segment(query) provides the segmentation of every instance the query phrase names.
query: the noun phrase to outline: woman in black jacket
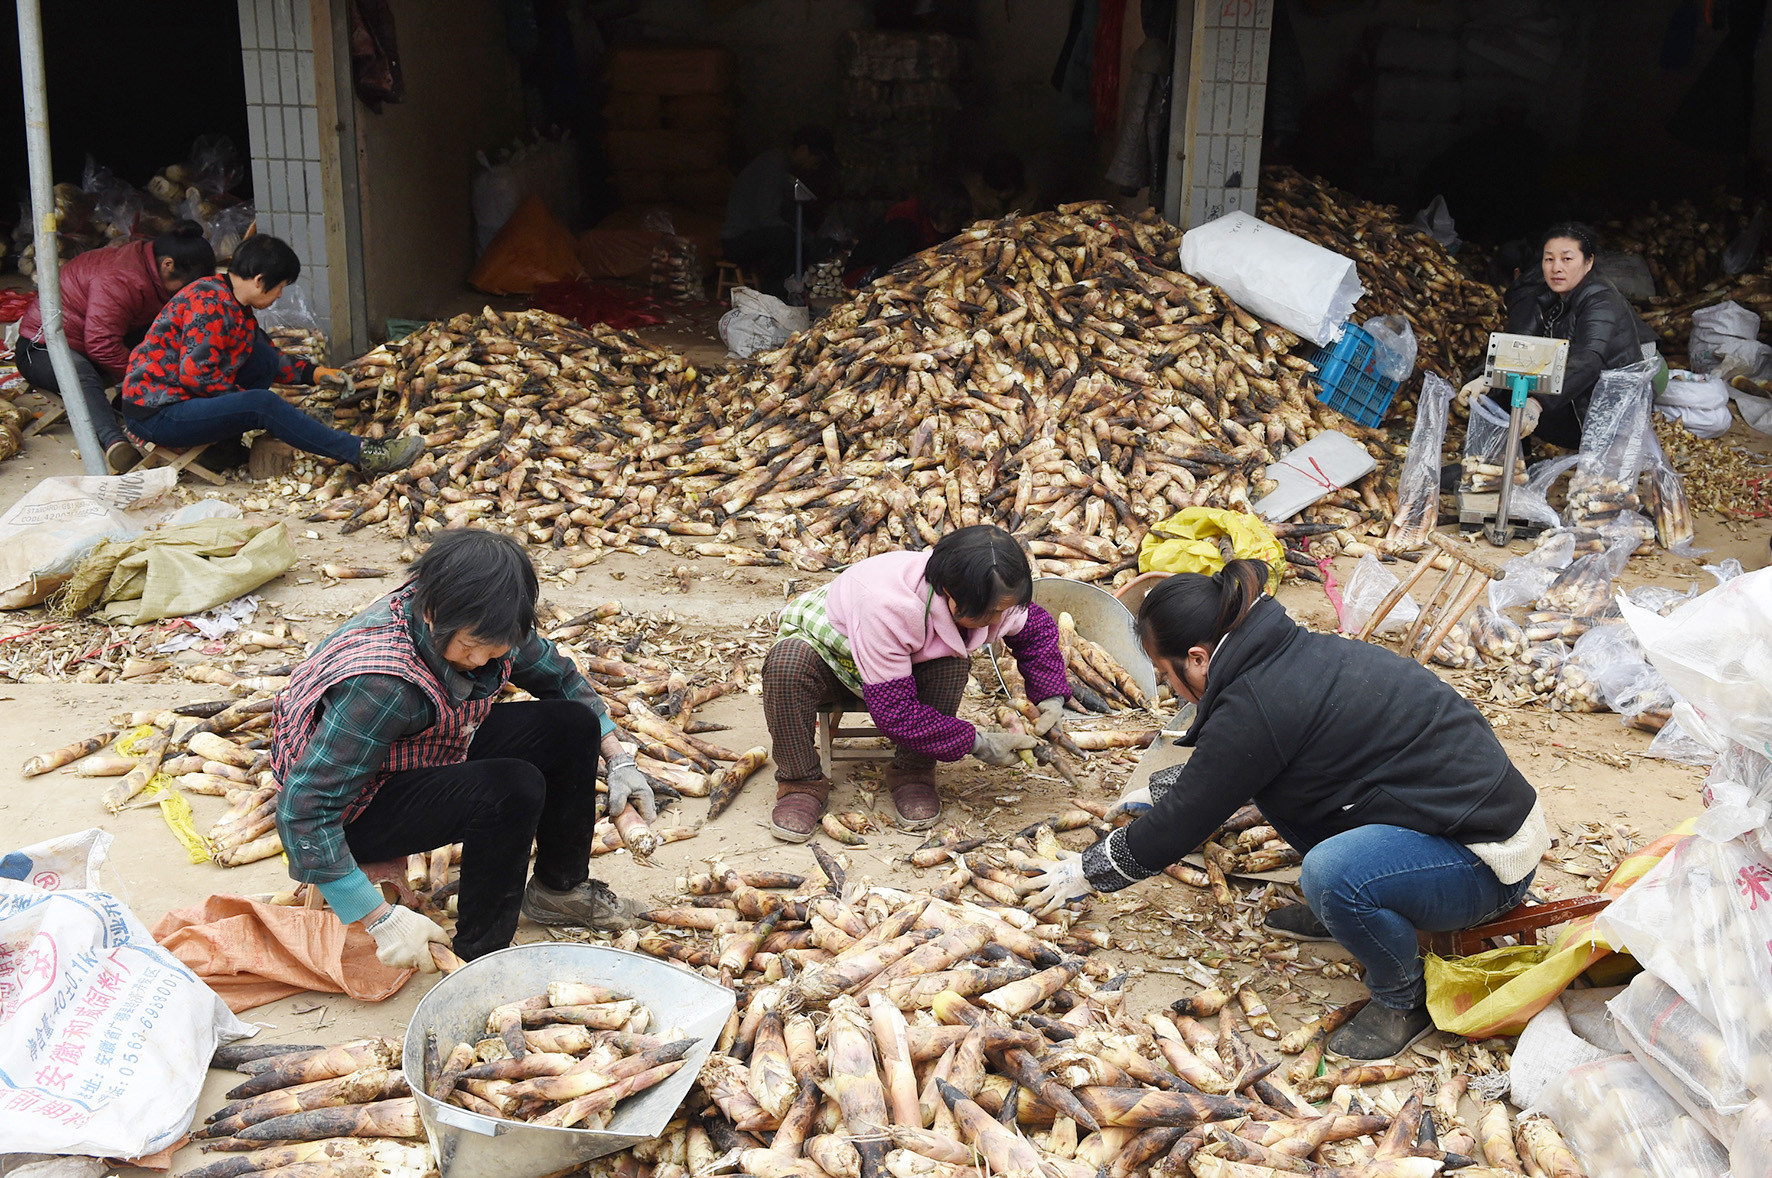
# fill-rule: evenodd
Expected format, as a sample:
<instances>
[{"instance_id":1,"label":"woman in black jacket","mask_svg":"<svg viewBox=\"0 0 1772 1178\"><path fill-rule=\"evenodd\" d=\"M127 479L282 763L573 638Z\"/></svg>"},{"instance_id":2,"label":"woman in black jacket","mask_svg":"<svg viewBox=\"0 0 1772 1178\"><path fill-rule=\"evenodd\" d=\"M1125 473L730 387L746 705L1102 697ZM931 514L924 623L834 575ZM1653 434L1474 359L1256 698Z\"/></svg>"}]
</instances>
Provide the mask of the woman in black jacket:
<instances>
[{"instance_id":1,"label":"woman in black jacket","mask_svg":"<svg viewBox=\"0 0 1772 1178\"><path fill-rule=\"evenodd\" d=\"M1269 571L1259 561L1235 560L1217 575L1176 574L1160 582L1145 598L1137 619L1145 650L1180 698L1198 705L1195 721L1181 742L1194 750L1177 772L1152 779L1144 813L1080 855L1043 865L1040 899L1049 907L1090 893L1119 890L1158 873L1196 848L1238 808L1250 801L1304 857L1300 888L1307 902L1273 909L1265 920L1272 931L1301 940L1336 940L1362 963L1374 1000L1329 1040L1329 1050L1355 1060L1393 1056L1432 1030L1415 930L1450 931L1480 925L1520 904L1550 839L1536 792L1514 766L1477 708L1425 668L1384 648L1301 628L1263 590Z\"/></svg>"},{"instance_id":2,"label":"woman in black jacket","mask_svg":"<svg viewBox=\"0 0 1772 1178\"><path fill-rule=\"evenodd\" d=\"M1529 398L1523 432L1559 446L1577 449L1589 401L1602 372L1632 365L1644 359L1643 345L1656 338L1621 293L1606 279L1595 273L1596 243L1594 230L1582 223L1568 222L1551 226L1542 239L1540 274L1522 276L1506 293L1507 333L1567 339L1570 344L1561 394L1556 397ZM1509 403L1505 390L1488 393L1505 410Z\"/></svg>"}]
</instances>

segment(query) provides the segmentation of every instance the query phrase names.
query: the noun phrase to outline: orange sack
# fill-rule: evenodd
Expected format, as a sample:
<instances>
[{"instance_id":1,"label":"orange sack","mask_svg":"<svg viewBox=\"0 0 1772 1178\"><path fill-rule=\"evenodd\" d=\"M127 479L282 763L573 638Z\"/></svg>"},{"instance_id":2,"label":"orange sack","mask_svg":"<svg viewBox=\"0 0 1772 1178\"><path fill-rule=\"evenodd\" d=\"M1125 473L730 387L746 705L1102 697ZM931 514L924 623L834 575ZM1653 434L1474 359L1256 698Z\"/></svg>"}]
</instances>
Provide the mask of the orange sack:
<instances>
[{"instance_id":1,"label":"orange sack","mask_svg":"<svg viewBox=\"0 0 1772 1178\"><path fill-rule=\"evenodd\" d=\"M583 276L584 272L572 234L548 209L538 195L528 196L489 244L468 278L472 286L491 295L532 294L538 287Z\"/></svg>"}]
</instances>

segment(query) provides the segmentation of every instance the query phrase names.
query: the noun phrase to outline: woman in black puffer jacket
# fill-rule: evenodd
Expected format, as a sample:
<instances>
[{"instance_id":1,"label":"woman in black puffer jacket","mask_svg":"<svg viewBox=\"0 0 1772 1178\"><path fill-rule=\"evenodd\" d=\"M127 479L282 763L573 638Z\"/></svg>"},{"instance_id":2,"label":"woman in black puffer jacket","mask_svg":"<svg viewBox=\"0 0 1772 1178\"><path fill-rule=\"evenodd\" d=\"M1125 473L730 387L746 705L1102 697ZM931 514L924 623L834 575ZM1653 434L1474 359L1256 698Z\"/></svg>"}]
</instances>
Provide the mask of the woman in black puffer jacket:
<instances>
[{"instance_id":1,"label":"woman in black puffer jacket","mask_svg":"<svg viewBox=\"0 0 1772 1178\"><path fill-rule=\"evenodd\" d=\"M1553 225L1543 237L1540 274L1521 277L1506 293L1508 333L1567 339L1571 342L1560 396L1531 398L1526 414L1526 433L1562 447L1577 448L1589 401L1602 372L1629 366L1644 359L1643 344L1654 342L1654 335L1612 283L1594 272L1596 250L1594 230L1584 224L1572 222ZM1505 391L1491 391L1490 396L1505 409L1508 403Z\"/></svg>"}]
</instances>

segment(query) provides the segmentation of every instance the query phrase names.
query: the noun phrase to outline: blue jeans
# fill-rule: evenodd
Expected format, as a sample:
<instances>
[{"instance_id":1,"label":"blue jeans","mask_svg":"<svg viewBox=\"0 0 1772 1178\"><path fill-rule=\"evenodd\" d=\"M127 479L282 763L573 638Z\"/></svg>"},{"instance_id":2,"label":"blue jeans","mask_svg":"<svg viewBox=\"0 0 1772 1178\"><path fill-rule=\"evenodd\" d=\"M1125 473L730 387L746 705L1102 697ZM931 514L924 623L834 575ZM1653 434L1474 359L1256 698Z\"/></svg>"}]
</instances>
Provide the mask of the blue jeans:
<instances>
[{"instance_id":1,"label":"blue jeans","mask_svg":"<svg viewBox=\"0 0 1772 1178\"><path fill-rule=\"evenodd\" d=\"M354 465L361 460L361 439L320 423L269 389L282 360L261 330L255 338L253 350L236 375L239 391L207 397L197 397L167 405L146 418L130 421L130 429L148 442L178 448L237 439L246 431L262 429L300 450Z\"/></svg>"},{"instance_id":2,"label":"blue jeans","mask_svg":"<svg viewBox=\"0 0 1772 1178\"><path fill-rule=\"evenodd\" d=\"M1452 840L1390 825L1368 825L1334 836L1311 849L1304 858L1300 886L1310 907L1337 941L1365 966L1365 982L1376 1002L1397 1010L1416 1009L1425 1003L1424 971L1418 950L1417 931L1440 932L1468 929L1511 910L1523 900L1533 877L1506 885L1468 848Z\"/></svg>"}]
</instances>

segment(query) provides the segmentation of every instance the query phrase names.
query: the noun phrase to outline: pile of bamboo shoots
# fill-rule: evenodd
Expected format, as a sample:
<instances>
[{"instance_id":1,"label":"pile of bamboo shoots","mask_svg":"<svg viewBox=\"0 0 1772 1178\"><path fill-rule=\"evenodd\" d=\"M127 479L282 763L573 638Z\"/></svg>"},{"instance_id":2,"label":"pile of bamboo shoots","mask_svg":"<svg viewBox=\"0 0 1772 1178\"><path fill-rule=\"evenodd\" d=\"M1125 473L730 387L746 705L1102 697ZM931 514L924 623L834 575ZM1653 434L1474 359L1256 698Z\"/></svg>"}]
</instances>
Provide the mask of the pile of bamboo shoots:
<instances>
[{"instance_id":1,"label":"pile of bamboo shoots","mask_svg":"<svg viewBox=\"0 0 1772 1178\"><path fill-rule=\"evenodd\" d=\"M1703 201L1703 207L1688 198L1675 201L1664 210L1657 201L1627 219L1611 221L1603 227L1601 246L1605 251L1636 255L1644 261L1653 277L1660 300L1682 300L1701 286L1723 277L1722 258L1731 236L1745 220L1742 197L1718 189ZM1683 335L1679 341L1682 351L1686 343Z\"/></svg>"},{"instance_id":2,"label":"pile of bamboo shoots","mask_svg":"<svg viewBox=\"0 0 1772 1178\"><path fill-rule=\"evenodd\" d=\"M677 1028L651 1035L651 1011L631 997L580 981L555 981L543 993L502 1004L488 1013L485 1038L443 1050L435 1031L427 1031L424 1082L431 1097L488 1117L556 1127L598 1130L604 1128L621 1101L649 1089L678 1070L697 1041Z\"/></svg>"},{"instance_id":3,"label":"pile of bamboo shoots","mask_svg":"<svg viewBox=\"0 0 1772 1178\"><path fill-rule=\"evenodd\" d=\"M589 332L540 311L459 317L377 350L349 367L374 408L345 407L372 432L422 432L433 450L412 467L346 493L342 472L319 488L319 518L419 535L477 519L538 545L576 549L568 563L589 563L604 551L646 546L746 563L788 562L807 570L833 569L885 549L922 548L963 524L997 521L1029 544L1043 573L1097 581L1131 576L1143 531L1183 506L1246 507L1267 488L1265 464L1323 430L1338 429L1373 447L1382 469L1332 498L1346 539L1382 533L1394 506L1395 446L1320 405L1296 336L1258 321L1175 267L1179 232L1149 214L1130 219L1099 203L979 225L909 260L762 361L709 382L688 362L601 326Z\"/></svg>"},{"instance_id":4,"label":"pile of bamboo shoots","mask_svg":"<svg viewBox=\"0 0 1772 1178\"><path fill-rule=\"evenodd\" d=\"M192 1135L208 1150L228 1154L188 1171L200 1178L236 1178L241 1175L273 1170L282 1178L418 1178L435 1170L416 1106L402 1073L400 1043L390 1039L375 1037L327 1047L285 1044L235 1045L219 1048L210 1066L235 1068L250 1077L225 1094L230 1103L211 1113Z\"/></svg>"},{"instance_id":5,"label":"pile of bamboo shoots","mask_svg":"<svg viewBox=\"0 0 1772 1178\"><path fill-rule=\"evenodd\" d=\"M34 776L68 765L75 776L116 778L100 798L110 814L150 804L163 807L184 793L227 798L231 806L204 837L189 829L188 838L199 839L215 864L231 868L279 854L283 848L274 826L276 786L268 767L273 698L260 689L239 700L208 701L167 709L126 713L113 717L113 728L26 761L22 774Z\"/></svg>"},{"instance_id":6,"label":"pile of bamboo shoots","mask_svg":"<svg viewBox=\"0 0 1772 1178\"><path fill-rule=\"evenodd\" d=\"M666 956L719 977L740 990L740 1000L684 1111L659 1140L633 1152L656 1175L724 1170L775 1178L960 1178L981 1173L1097 1178L1142 1173L1252 1178L1305 1171L1368 1178L1438 1174L1443 1168L1469 1166L1479 1147L1462 1123L1458 1103L1467 1079L1448 1055L1434 1073L1422 1072L1415 1093L1361 1087L1416 1076L1408 1063L1320 1069L1327 1035L1357 1008L1344 1006L1283 1036L1246 983L1234 997L1211 990L1135 1019L1124 1010L1127 977L1087 954L1107 940L1066 910L1037 918L1020 907L1026 880L1016 873L974 872L955 844L944 849L955 870L930 892L892 889L845 878L843 868L814 846L821 870L808 875L716 870L679 881L695 905L647 914L677 927L684 914L711 913L688 922L713 935L713 944L628 932L618 942ZM1298 1058L1285 1076L1244 1037L1237 1018ZM1432 1073L1444 1076L1430 1116L1422 1082ZM619 1161L593 1165L593 1174L628 1172ZM1505 1165L1500 1141L1487 1143L1491 1165ZM1050 841L1050 824L1031 841Z\"/></svg>"},{"instance_id":7,"label":"pile of bamboo shoots","mask_svg":"<svg viewBox=\"0 0 1772 1178\"><path fill-rule=\"evenodd\" d=\"M1286 167L1274 166L1263 169L1258 215L1272 224L1354 260L1366 294L1358 304L1358 318L1399 313L1409 320L1417 339L1417 375L1432 370L1459 387L1461 373L1486 355L1488 333L1502 329L1505 317L1500 290L1471 275L1437 240L1403 219L1395 207L1366 201ZM1419 381L1411 380L1401 388L1390 412L1394 421L1413 418L1409 409Z\"/></svg>"}]
</instances>

